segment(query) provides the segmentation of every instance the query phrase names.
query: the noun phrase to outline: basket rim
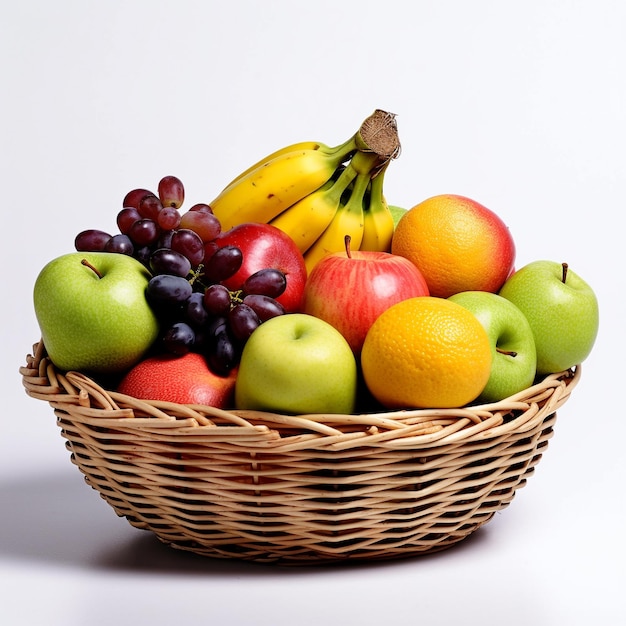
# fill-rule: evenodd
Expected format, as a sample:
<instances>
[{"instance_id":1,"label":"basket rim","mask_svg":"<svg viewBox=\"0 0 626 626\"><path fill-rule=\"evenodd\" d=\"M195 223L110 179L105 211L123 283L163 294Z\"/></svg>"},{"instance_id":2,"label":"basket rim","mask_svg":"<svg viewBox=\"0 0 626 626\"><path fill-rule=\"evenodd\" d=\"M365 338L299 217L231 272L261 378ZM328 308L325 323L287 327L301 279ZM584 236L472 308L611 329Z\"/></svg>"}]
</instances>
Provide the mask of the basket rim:
<instances>
[{"instance_id":1,"label":"basket rim","mask_svg":"<svg viewBox=\"0 0 626 626\"><path fill-rule=\"evenodd\" d=\"M345 415L337 413L289 415L260 411L220 409L208 406L139 399L104 388L84 373L75 371L62 372L56 368L47 355L41 339L26 357L26 365L19 368L27 395L47 402L53 407L58 418L95 422L102 427L165 431L194 438L207 434L233 441L236 435L243 445L257 445L295 449L309 447L313 441L317 447L323 439L324 446L336 450L358 446L376 446L400 449L429 447L480 441L505 435L510 432L530 430L564 404L580 380L581 364L564 371L548 375L528 388L501 401L449 409L409 409Z\"/></svg>"}]
</instances>

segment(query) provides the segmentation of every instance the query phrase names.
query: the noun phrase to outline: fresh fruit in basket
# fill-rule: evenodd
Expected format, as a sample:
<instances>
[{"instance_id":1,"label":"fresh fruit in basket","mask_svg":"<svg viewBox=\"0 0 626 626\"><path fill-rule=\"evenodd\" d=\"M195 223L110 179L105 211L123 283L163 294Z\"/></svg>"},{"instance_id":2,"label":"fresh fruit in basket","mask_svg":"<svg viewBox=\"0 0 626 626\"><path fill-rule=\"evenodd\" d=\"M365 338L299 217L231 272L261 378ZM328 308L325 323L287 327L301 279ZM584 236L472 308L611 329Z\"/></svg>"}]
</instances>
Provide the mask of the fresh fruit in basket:
<instances>
[{"instance_id":1,"label":"fresh fruit in basket","mask_svg":"<svg viewBox=\"0 0 626 626\"><path fill-rule=\"evenodd\" d=\"M211 371L203 355L191 352L180 357L170 354L161 354L144 359L127 372L119 384L116 391L139 399L150 400L157 400L182 404L195 404L224 408L233 407L235 382L237 375L237 368L232 369L227 376L220 376Z\"/></svg>"},{"instance_id":2,"label":"fresh fruit in basket","mask_svg":"<svg viewBox=\"0 0 626 626\"><path fill-rule=\"evenodd\" d=\"M576 304L577 294L564 317L559 300L535 281L536 296L526 297L533 281L522 281L527 269L513 274L516 248L510 231L497 214L470 198L449 193L431 197L407 209L388 205L383 192L385 173L400 147L394 115L376 110L350 139L333 148L318 142L302 142L279 149L250 166L232 180L211 204L197 203L184 212L185 190L180 178L165 175L158 183L157 194L141 186L126 193L116 219L119 232L113 235L95 228L80 232L73 243L81 255L111 253L135 263L147 282L142 303L153 319L151 340L129 363L118 362L115 372L123 375L142 357L201 358L225 386L235 377L241 382L238 405L293 412L313 410L347 412L349 407L380 407L454 407L500 399L533 384L534 376L575 366L590 352L597 329L597 302L591 291L595 311ZM299 402L288 391L281 405L276 388L260 382L268 365L254 348L258 341L269 353L280 353L260 330L278 317L275 328L290 328L303 313L308 327L314 318L334 328L350 348L357 373L356 387L347 381L345 397L323 394L337 405L315 404L307 395ZM389 320L385 313L402 303L422 298L429 303L430 313ZM97 371L78 361L63 361L50 334L41 332L53 362L63 369ZM286 344L293 355L290 361L313 365L310 342L294 341ZM505 310L498 293L517 305L528 325ZM564 333L564 319L586 314L586 323ZM59 309L54 324L67 328L70 317ZM278 363L277 371L290 373L298 384L297 368ZM249 342L256 338L252 348L242 375L240 364ZM536 373L529 342L528 326L536 346ZM94 338L83 333L100 354L105 354ZM530 300L541 309L521 306ZM516 325L510 339L504 330Z\"/></svg>"},{"instance_id":3,"label":"fresh fruit in basket","mask_svg":"<svg viewBox=\"0 0 626 626\"><path fill-rule=\"evenodd\" d=\"M537 351L537 370L541 375L565 370L585 360L593 348L599 327L599 310L597 298L589 284L569 268L567 264L538 259L517 270L506 282L500 291L500 295L514 303L524 314L533 330Z\"/></svg>"},{"instance_id":4,"label":"fresh fruit in basket","mask_svg":"<svg viewBox=\"0 0 626 626\"><path fill-rule=\"evenodd\" d=\"M446 298L458 292L476 290L495 292L499 290L512 270L516 252L513 238L508 228L499 216L473 199L453 194L442 194L425 200L408 210L398 223L393 236L391 252L409 258L418 267L426 279L431 295Z\"/></svg>"},{"instance_id":5,"label":"fresh fruit in basket","mask_svg":"<svg viewBox=\"0 0 626 626\"><path fill-rule=\"evenodd\" d=\"M347 237L345 250L327 255L314 267L306 282L303 308L304 312L325 320L339 330L349 343L355 355L359 355L368 330L381 313L395 303L413 297L429 295L425 280L415 265L406 258L386 252L351 250L351 240Z\"/></svg>"},{"instance_id":6,"label":"fresh fruit in basket","mask_svg":"<svg viewBox=\"0 0 626 626\"><path fill-rule=\"evenodd\" d=\"M297 313L271 319L258 328L250 338L243 349L235 389L235 404L237 409L252 409L292 414L313 413L352 413L355 407L357 394L357 361L347 341L333 326L314 316Z\"/></svg>"},{"instance_id":7,"label":"fresh fruit in basket","mask_svg":"<svg viewBox=\"0 0 626 626\"><path fill-rule=\"evenodd\" d=\"M373 324L366 336L361 355L361 363L366 384L373 395L385 407L399 409L420 407L449 408L462 406L475 400L488 382L492 363L490 339L478 319L467 309L449 300L430 296L423 296L402 301L385 310Z\"/></svg>"},{"instance_id":8,"label":"fresh fruit in basket","mask_svg":"<svg viewBox=\"0 0 626 626\"><path fill-rule=\"evenodd\" d=\"M536 371L536 351L533 333L528 321L522 312L513 303L494 293L482 291L468 291L453 295L448 299L466 308L474 314L486 330L490 340L492 349L492 364L489 380L477 399L481 402L497 402L515 394L531 386L535 379Z\"/></svg>"},{"instance_id":9,"label":"fresh fruit in basket","mask_svg":"<svg viewBox=\"0 0 626 626\"><path fill-rule=\"evenodd\" d=\"M147 269L136 260L126 255L102 252L72 252L52 260L42 268L36 280L33 292L35 313L47 351L56 366L65 370L80 370L92 373L107 374L123 372L137 363L148 351L156 339L159 329L158 321L144 294L150 277Z\"/></svg>"}]
</instances>

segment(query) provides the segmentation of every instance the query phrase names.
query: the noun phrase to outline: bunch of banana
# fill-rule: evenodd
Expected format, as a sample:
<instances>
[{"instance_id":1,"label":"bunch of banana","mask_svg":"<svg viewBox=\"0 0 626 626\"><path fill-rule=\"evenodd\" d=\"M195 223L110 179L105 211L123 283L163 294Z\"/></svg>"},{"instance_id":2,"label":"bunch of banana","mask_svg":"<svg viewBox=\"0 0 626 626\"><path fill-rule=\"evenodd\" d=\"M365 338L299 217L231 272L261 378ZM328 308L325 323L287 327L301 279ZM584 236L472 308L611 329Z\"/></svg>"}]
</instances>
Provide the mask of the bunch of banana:
<instances>
[{"instance_id":1,"label":"bunch of banana","mask_svg":"<svg viewBox=\"0 0 626 626\"><path fill-rule=\"evenodd\" d=\"M259 162L234 179L210 204L214 214L219 218L223 231L239 224L249 222L268 223L276 216L329 181L338 169L357 148L356 135L349 140L338 146L330 148L321 143L311 144L307 142L280 149Z\"/></svg>"},{"instance_id":2,"label":"bunch of banana","mask_svg":"<svg viewBox=\"0 0 626 626\"><path fill-rule=\"evenodd\" d=\"M390 160L398 155L400 147L394 115L378 110L363 122L358 131L347 141L333 148L319 142L301 142L284 147L263 158L234 178L210 204L224 231L244 222L270 223L289 234L303 253L309 268L327 253L345 249L345 237L348 233L352 239L351 247L355 250L359 248L381 250L388 249L393 228L393 223L382 193L384 172Z\"/></svg>"},{"instance_id":3,"label":"bunch of banana","mask_svg":"<svg viewBox=\"0 0 626 626\"><path fill-rule=\"evenodd\" d=\"M349 234L351 248L356 251L362 247L365 228L365 212L366 198L371 184L376 177L377 167L380 162L380 157L374 153L357 152L346 167L346 171L353 170L357 174L348 192L347 199L344 195L335 206L335 212L327 226L320 235L304 252L305 263L309 272L318 261L329 253L345 250L345 239Z\"/></svg>"}]
</instances>

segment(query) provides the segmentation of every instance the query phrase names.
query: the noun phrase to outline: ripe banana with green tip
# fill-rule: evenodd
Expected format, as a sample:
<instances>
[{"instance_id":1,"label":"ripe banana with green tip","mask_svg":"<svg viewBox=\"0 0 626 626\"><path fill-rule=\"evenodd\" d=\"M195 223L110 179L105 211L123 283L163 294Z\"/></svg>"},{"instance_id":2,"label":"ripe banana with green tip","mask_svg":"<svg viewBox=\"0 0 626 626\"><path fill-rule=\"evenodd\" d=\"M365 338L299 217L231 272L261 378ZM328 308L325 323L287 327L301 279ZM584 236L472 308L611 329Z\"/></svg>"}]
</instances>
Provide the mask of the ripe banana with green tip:
<instances>
[{"instance_id":1,"label":"ripe banana with green tip","mask_svg":"<svg viewBox=\"0 0 626 626\"><path fill-rule=\"evenodd\" d=\"M383 181L388 161L380 171L376 173L371 181L369 192L364 209L364 221L363 236L359 250L382 251L389 251L394 230L394 220L383 194Z\"/></svg>"},{"instance_id":2,"label":"ripe banana with green tip","mask_svg":"<svg viewBox=\"0 0 626 626\"><path fill-rule=\"evenodd\" d=\"M302 253L305 253L326 229L340 207L342 195L357 175L356 170L349 166L338 170L337 175L317 190L303 198L273 219L270 223L280 229L292 238Z\"/></svg>"},{"instance_id":3,"label":"ripe banana with green tip","mask_svg":"<svg viewBox=\"0 0 626 626\"><path fill-rule=\"evenodd\" d=\"M348 199L345 204L341 205L324 231L304 255L305 263L309 273L320 259L330 253L337 252L345 249L345 238L349 235L351 239L351 247L356 250L360 248L364 229L363 210L364 198L371 180L372 170L379 161L379 156L374 153L357 152L353 157L347 168L351 168L358 172Z\"/></svg>"}]
</instances>

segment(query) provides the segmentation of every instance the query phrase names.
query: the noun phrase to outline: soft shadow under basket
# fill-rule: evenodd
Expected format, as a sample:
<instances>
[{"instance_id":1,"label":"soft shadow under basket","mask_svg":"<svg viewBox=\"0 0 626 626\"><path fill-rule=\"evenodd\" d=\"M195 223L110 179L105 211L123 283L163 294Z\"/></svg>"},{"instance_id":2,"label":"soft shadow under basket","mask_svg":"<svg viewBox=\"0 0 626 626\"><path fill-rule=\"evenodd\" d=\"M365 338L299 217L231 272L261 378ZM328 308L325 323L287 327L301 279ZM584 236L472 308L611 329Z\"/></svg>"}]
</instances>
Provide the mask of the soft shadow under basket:
<instances>
[{"instance_id":1,"label":"soft shadow under basket","mask_svg":"<svg viewBox=\"0 0 626 626\"><path fill-rule=\"evenodd\" d=\"M48 359L42 342L37 343L20 371L28 395L48 402L53 409L73 462L114 511L135 527L150 530L166 545L207 556L289 564L305 564L363 559L387 559L434 552L453 546L481 527L508 504L533 473L552 436L557 410L564 404L580 378L580 367L547 377L521 393L494 404L454 409L432 409L349 415L311 415L291 416L260 412L220 410L208 407L139 400L107 390L80 372L59 372Z\"/></svg>"}]
</instances>

